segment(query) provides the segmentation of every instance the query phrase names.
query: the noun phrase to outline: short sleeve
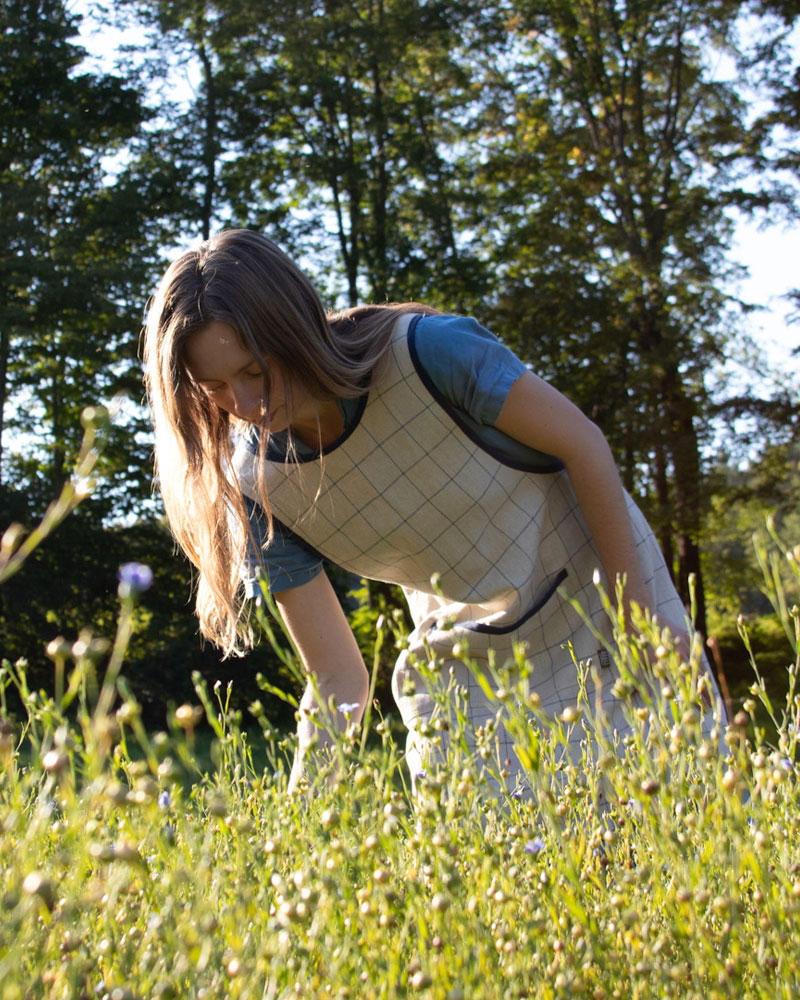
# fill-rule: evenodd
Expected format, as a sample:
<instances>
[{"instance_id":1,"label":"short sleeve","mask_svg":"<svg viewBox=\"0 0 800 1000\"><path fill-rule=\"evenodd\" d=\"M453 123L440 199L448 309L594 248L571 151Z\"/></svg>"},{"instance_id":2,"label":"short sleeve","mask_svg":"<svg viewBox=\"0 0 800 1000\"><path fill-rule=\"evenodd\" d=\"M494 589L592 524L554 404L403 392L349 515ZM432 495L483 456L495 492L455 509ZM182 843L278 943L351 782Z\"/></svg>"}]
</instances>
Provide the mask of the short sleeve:
<instances>
[{"instance_id":1,"label":"short sleeve","mask_svg":"<svg viewBox=\"0 0 800 1000\"><path fill-rule=\"evenodd\" d=\"M275 593L300 586L312 579L322 570L322 559L277 519L273 519L273 538L265 549L268 536L268 521L263 508L248 497L243 496L245 507L248 513L252 537L248 542L242 576L246 594L250 599L260 595L259 571L266 575L270 592Z\"/></svg>"},{"instance_id":2,"label":"short sleeve","mask_svg":"<svg viewBox=\"0 0 800 1000\"><path fill-rule=\"evenodd\" d=\"M472 418L477 424L494 425L512 385L526 370L526 366L490 332L472 318L446 315L425 315L418 321L415 337L415 348L420 362L439 391L452 405Z\"/></svg>"}]
</instances>

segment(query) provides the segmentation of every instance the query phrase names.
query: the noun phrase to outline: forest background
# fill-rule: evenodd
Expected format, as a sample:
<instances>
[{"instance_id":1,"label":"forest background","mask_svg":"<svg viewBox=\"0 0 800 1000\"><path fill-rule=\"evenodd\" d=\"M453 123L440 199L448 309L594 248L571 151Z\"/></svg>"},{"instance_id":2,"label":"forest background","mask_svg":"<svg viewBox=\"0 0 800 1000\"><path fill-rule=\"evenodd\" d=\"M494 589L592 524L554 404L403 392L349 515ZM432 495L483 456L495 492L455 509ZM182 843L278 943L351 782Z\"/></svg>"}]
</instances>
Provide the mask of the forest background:
<instances>
[{"instance_id":1,"label":"forest background","mask_svg":"<svg viewBox=\"0 0 800 1000\"><path fill-rule=\"evenodd\" d=\"M138 352L144 304L175 250L228 225L257 227L298 258L332 305L411 298L477 317L598 422L611 442L625 485L647 513L687 603L693 579L697 625L715 639L726 680L735 698L750 681L736 616L746 614L769 683L779 690L785 670L783 639L759 593L750 537L772 513L791 543L800 542L797 379L787 370L773 370L746 322L755 307L730 291L743 272L730 253L738 220L790 225L799 213L800 68L789 38L800 16L799 1L747 2L380 0L303 0L291 5L244 0L128 0L80 7L109 38L107 60L89 62L80 44L81 17L63 0L0 0L0 524L33 525L69 478L81 442L80 412L88 404L105 403L115 411L93 492L0 594L0 654L28 659L32 683L50 688L53 669L44 648L56 635L114 634L117 567L132 560L149 564L156 578L138 613L126 674L152 725L163 725L165 706L191 697L191 673L232 684L234 706L259 698L258 672L282 683L268 647L225 663L199 640L191 607L191 569L176 555L151 486L151 447ZM337 575L359 639L369 649L374 620L398 598L385 586L362 585ZM391 651L386 652L382 693L387 706Z\"/></svg>"}]
</instances>

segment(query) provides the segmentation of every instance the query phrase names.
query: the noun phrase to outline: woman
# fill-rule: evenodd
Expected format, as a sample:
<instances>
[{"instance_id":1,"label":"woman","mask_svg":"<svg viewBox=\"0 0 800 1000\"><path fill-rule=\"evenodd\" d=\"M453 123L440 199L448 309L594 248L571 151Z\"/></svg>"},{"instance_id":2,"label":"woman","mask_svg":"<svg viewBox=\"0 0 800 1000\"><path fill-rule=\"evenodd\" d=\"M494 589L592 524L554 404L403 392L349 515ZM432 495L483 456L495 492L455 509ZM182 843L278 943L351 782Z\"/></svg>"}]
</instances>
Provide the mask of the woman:
<instances>
[{"instance_id":1,"label":"woman","mask_svg":"<svg viewBox=\"0 0 800 1000\"><path fill-rule=\"evenodd\" d=\"M199 572L197 607L202 633L231 654L248 643L241 583L259 563L307 670L317 678L303 696L292 787L303 773L306 752L317 731L307 715L316 703L356 704L358 722L368 691L368 674L344 614L321 565L324 557L361 576L402 585L416 626L394 672L393 689L408 731L412 775L431 749L418 730L441 709L417 666L434 655L444 659L470 693L468 717L473 732L495 712L453 650L454 642L467 642L471 658L506 660L521 640L534 666L533 684L547 712L575 704L578 691L576 660L594 657L608 672L602 695L613 725L625 727L621 709L611 692L615 668L597 635L610 629L592 578L598 568L611 586L624 575L626 603L649 608L676 634L685 636L684 611L652 533L621 485L609 448L600 430L561 394L541 380L473 321L439 314L419 304L361 307L327 316L310 281L270 240L250 230L229 230L182 256L170 266L149 311L145 340L146 377L156 433L157 472L172 532ZM497 762L515 761L509 738L501 727L496 742ZM595 627L587 625L568 598L576 598Z\"/></svg>"}]
</instances>

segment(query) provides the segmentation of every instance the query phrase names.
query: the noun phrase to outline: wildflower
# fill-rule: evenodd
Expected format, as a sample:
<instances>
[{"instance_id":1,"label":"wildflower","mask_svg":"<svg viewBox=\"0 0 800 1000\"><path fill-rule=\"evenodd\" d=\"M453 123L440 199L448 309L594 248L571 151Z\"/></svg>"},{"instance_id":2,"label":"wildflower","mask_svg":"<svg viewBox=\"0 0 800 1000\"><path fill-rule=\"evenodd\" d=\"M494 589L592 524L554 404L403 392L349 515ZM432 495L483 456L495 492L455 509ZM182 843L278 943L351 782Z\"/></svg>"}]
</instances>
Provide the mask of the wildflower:
<instances>
[{"instance_id":1,"label":"wildflower","mask_svg":"<svg viewBox=\"0 0 800 1000\"><path fill-rule=\"evenodd\" d=\"M351 703L344 702L338 706L338 711L344 715L349 716L360 708L360 703L355 702Z\"/></svg>"},{"instance_id":2,"label":"wildflower","mask_svg":"<svg viewBox=\"0 0 800 1000\"><path fill-rule=\"evenodd\" d=\"M121 565L118 574L119 584L118 591L120 598L135 598L149 588L153 580L152 570L146 565L134 562Z\"/></svg>"},{"instance_id":3,"label":"wildflower","mask_svg":"<svg viewBox=\"0 0 800 1000\"><path fill-rule=\"evenodd\" d=\"M538 855L545 847L545 841L540 837L530 840L526 843L524 848L525 852L534 855Z\"/></svg>"},{"instance_id":4,"label":"wildflower","mask_svg":"<svg viewBox=\"0 0 800 1000\"><path fill-rule=\"evenodd\" d=\"M158 799L158 803L161 808L165 811L169 809L171 802L169 791L165 790L159 794Z\"/></svg>"},{"instance_id":5,"label":"wildflower","mask_svg":"<svg viewBox=\"0 0 800 1000\"><path fill-rule=\"evenodd\" d=\"M784 756L780 758L780 765L784 770L791 771L793 768L793 761L789 758Z\"/></svg>"}]
</instances>

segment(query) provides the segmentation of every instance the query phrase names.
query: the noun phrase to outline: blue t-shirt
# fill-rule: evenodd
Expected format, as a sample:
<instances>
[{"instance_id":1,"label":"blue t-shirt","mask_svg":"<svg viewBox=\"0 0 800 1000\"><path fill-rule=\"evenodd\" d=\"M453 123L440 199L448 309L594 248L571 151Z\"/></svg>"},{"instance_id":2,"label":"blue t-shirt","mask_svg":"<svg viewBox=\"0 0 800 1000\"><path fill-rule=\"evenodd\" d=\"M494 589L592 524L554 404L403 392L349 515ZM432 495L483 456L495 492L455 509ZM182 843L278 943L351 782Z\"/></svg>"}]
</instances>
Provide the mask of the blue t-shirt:
<instances>
[{"instance_id":1,"label":"blue t-shirt","mask_svg":"<svg viewBox=\"0 0 800 1000\"><path fill-rule=\"evenodd\" d=\"M524 364L492 334L471 318L447 315L422 316L416 325L415 346L420 363L437 390L456 409L481 442L514 462L534 460L542 456L494 428L510 387L526 369ZM303 585L320 572L322 564L318 554L281 523L275 520L273 540L267 549L258 551L249 545L243 579L248 597L257 596L260 592L257 574L259 567L266 573L272 593ZM245 496L244 501L249 514L254 539L259 549L267 537L267 520L260 506ZM282 432L270 436L268 459L281 461L286 457L287 434ZM338 403L347 431L352 427L360 408L358 399L340 399ZM315 456L317 452L295 439L294 446L299 457ZM254 442L258 432L253 428Z\"/></svg>"}]
</instances>

